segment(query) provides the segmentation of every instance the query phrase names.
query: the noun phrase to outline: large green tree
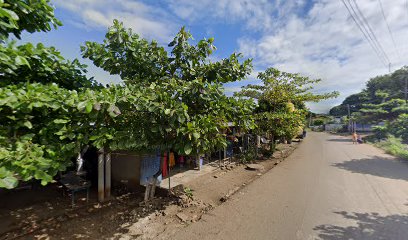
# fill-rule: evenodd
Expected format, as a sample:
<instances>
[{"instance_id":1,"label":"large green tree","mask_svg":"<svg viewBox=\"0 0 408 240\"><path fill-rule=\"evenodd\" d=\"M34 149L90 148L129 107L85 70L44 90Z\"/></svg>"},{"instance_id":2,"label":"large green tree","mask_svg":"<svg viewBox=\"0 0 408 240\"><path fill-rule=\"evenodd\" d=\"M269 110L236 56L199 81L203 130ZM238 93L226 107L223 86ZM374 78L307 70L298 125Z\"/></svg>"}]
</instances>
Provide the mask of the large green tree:
<instances>
[{"instance_id":1,"label":"large green tree","mask_svg":"<svg viewBox=\"0 0 408 240\"><path fill-rule=\"evenodd\" d=\"M237 54L218 62L211 62L207 59L215 48L210 40L202 40L195 46L190 45L188 41L191 35L182 29L171 44L174 48L169 54L165 49L138 37L116 21L107 34L107 39L104 44L88 43L83 49L84 55L94 60L95 64L114 74L118 73L122 76L126 84L91 90L95 83L83 76L84 67L77 62L65 62L54 48L44 48L41 44L35 47L29 44L18 46L11 42L6 42L1 45L0 66L7 70L2 76L0 87L0 187L12 188L16 186L18 180L38 179L44 184L49 183L58 171L64 171L71 163L70 159L83 145L92 145L99 148L103 147L110 151L117 149L133 149L144 150L161 148L167 150L172 149L182 154L195 155L225 146L226 140L221 131L228 126L228 122L236 122L245 128L254 125L250 115L253 102L225 96L221 83L243 79L251 70L250 60L239 63Z\"/></svg>"},{"instance_id":2,"label":"large green tree","mask_svg":"<svg viewBox=\"0 0 408 240\"><path fill-rule=\"evenodd\" d=\"M78 60L66 61L54 47L45 47L41 44L33 45L29 43L21 45L7 39L12 35L19 38L23 31L33 32L51 30L51 26L57 27L62 24L54 17L54 10L47 0L21 0L9 1L0 0L0 152L0 188L11 188L16 186L19 179L25 181L33 178L39 180L44 184L49 183L57 172L63 170L71 163L70 159L82 144L87 144L91 139L103 135L109 136L104 128L94 129L93 124L102 121L107 121L117 115L114 95L107 89L95 92L83 89L97 85L94 81L85 77L85 66L80 64ZM93 102L97 103L94 108Z\"/></svg>"},{"instance_id":3,"label":"large green tree","mask_svg":"<svg viewBox=\"0 0 408 240\"><path fill-rule=\"evenodd\" d=\"M364 111L368 108L375 109L375 108L380 109L385 105L384 102L389 101L393 101L393 99L405 99L405 95L406 81L408 81L408 67L403 67L397 70L390 74L382 75L372 78L366 83L366 87L360 92L349 96L339 105L334 107L330 110L330 114L336 116L344 116L348 115L348 107L350 110L351 115L355 112L359 115L360 110ZM383 106L374 107L378 104ZM387 105L394 105L391 102Z\"/></svg>"},{"instance_id":4,"label":"large green tree","mask_svg":"<svg viewBox=\"0 0 408 240\"><path fill-rule=\"evenodd\" d=\"M239 62L240 54L231 54L229 58L226 58L219 61L211 62L209 57L216 48L213 44L214 38L200 40L196 45L192 45L188 42L192 37L190 33L183 27L168 46L171 49L169 53L163 46L159 46L155 40L150 42L145 39L141 38L130 29L126 29L121 22L114 20L113 26L109 28L103 43L91 42L86 42L82 48L83 56L93 61L95 65L100 67L112 74L119 74L126 83L148 83L162 81L166 81L173 78L189 81L200 78L207 83L224 83L242 80L252 71L251 60L246 60L241 63Z\"/></svg>"},{"instance_id":5,"label":"large green tree","mask_svg":"<svg viewBox=\"0 0 408 240\"><path fill-rule=\"evenodd\" d=\"M220 148L226 145L225 135L221 131L228 126L228 122L235 122L245 128L251 127L253 122L250 116L252 104L251 100L243 100L226 96L223 92L222 83L240 80L246 77L250 72L252 68L250 60L246 60L241 63L239 54L233 54L228 58L213 62L208 59L216 48L213 44L213 39L202 39L195 45L190 44L191 34L182 28L169 45L169 52L154 41L150 42L140 37L129 29L124 28L123 24L115 20L113 26L109 28L103 43L91 42L86 42L82 48L83 56L93 61L96 65L113 74L119 74L124 81L131 94L149 98L135 111L130 113L128 119L138 119L131 128L126 128L124 138L130 131L135 145L143 147L161 148L167 150L172 149L181 154L199 154ZM152 88L157 95L144 94Z\"/></svg>"},{"instance_id":6,"label":"large green tree","mask_svg":"<svg viewBox=\"0 0 408 240\"><path fill-rule=\"evenodd\" d=\"M25 181L35 178L45 184L52 181L53 176L71 164L70 160L80 149L85 144L92 143L97 146L101 146L112 138L112 129L96 126L106 122L111 122L121 113L115 104L126 100L122 96L119 101L115 96L118 92L114 89L88 90L79 92L62 88L55 84L26 83L0 87L0 187L13 188L19 180Z\"/></svg>"},{"instance_id":7,"label":"large green tree","mask_svg":"<svg viewBox=\"0 0 408 240\"><path fill-rule=\"evenodd\" d=\"M337 92L326 93L322 94L315 94L311 92L313 85L321 81L318 79L311 79L297 74L282 72L274 68L269 68L264 72L259 73L258 77L261 81L262 85L248 85L235 95L239 96L248 97L257 100L258 105L255 111L255 117L259 133L266 133L272 135L272 139L283 138L292 139L303 125L308 111L304 102L316 102L337 96Z\"/></svg>"}]
</instances>

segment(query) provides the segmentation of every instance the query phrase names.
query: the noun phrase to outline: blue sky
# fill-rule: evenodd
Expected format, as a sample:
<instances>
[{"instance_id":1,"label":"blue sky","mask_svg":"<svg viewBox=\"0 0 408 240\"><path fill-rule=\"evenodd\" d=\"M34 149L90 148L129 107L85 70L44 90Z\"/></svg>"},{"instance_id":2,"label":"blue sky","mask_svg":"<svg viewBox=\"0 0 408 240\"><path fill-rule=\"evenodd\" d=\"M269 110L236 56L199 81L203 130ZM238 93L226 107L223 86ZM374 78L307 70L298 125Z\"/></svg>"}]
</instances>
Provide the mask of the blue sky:
<instances>
[{"instance_id":1,"label":"blue sky","mask_svg":"<svg viewBox=\"0 0 408 240\"><path fill-rule=\"evenodd\" d=\"M348 95L360 91L369 78L381 74L385 74L389 71L381 62L351 18L342 1L332 0L217 0L202 0L198 1L186 0L160 0L154 1L122 0L53 0L57 16L65 25L48 33L24 34L24 41L40 42L57 47L67 59L81 58L79 47L86 41L102 41L107 28L115 17L146 39L155 39L165 46L182 26L186 26L196 39L214 37L218 49L214 55L215 59L227 57L233 52L242 52L245 58L254 58L254 72L248 79L238 83L226 84L225 89L228 94L249 83L257 83L256 74L268 67L276 67L284 71L295 72L323 80L316 88L316 92L320 92L337 90L342 94L338 99L309 104L312 111L325 112L331 107L341 102ZM357 0L357 4L362 11L377 38L390 60L392 71L407 64L408 46L408 3L404 0ZM89 67L89 75L104 83L117 82L121 80L116 76L111 76L95 66L88 60L82 59ZM381 11L380 2L383 7L385 19ZM386 25L390 26L391 36Z\"/></svg>"}]
</instances>

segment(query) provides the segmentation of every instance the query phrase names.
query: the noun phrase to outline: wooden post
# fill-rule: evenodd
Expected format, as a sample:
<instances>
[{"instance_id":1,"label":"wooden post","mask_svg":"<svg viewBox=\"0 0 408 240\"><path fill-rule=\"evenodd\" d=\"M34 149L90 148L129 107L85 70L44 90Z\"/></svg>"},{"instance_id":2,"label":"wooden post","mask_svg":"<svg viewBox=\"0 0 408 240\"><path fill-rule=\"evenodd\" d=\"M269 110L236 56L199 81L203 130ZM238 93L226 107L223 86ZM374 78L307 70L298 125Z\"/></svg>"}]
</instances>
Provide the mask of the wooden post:
<instances>
[{"instance_id":1,"label":"wooden post","mask_svg":"<svg viewBox=\"0 0 408 240\"><path fill-rule=\"evenodd\" d=\"M196 157L196 161L198 168L198 170L201 170L200 157L200 156L198 153Z\"/></svg>"},{"instance_id":2,"label":"wooden post","mask_svg":"<svg viewBox=\"0 0 408 240\"><path fill-rule=\"evenodd\" d=\"M168 184L169 194L171 190L171 179L170 170L171 172L170 167L170 162L169 164L170 156L170 151L167 151L167 160L168 176Z\"/></svg>"},{"instance_id":3,"label":"wooden post","mask_svg":"<svg viewBox=\"0 0 408 240\"><path fill-rule=\"evenodd\" d=\"M153 199L154 197L156 188L157 182L158 179L154 176L152 180L152 185L150 191L150 198L148 199Z\"/></svg>"},{"instance_id":4,"label":"wooden post","mask_svg":"<svg viewBox=\"0 0 408 240\"><path fill-rule=\"evenodd\" d=\"M150 196L151 186L152 178L150 178L147 180L145 193L144 200L146 203L149 200Z\"/></svg>"},{"instance_id":5,"label":"wooden post","mask_svg":"<svg viewBox=\"0 0 408 240\"><path fill-rule=\"evenodd\" d=\"M102 147L99 151L98 160L98 200L99 202L103 202L104 200L105 191L104 186L104 158L104 150Z\"/></svg>"},{"instance_id":6,"label":"wooden post","mask_svg":"<svg viewBox=\"0 0 408 240\"><path fill-rule=\"evenodd\" d=\"M256 155L255 160L259 159L258 158L258 149L260 145L260 136L256 135L255 151L255 157Z\"/></svg>"},{"instance_id":7,"label":"wooden post","mask_svg":"<svg viewBox=\"0 0 408 240\"><path fill-rule=\"evenodd\" d=\"M105 198L109 199L111 195L111 154L110 152L106 154L105 159Z\"/></svg>"},{"instance_id":8,"label":"wooden post","mask_svg":"<svg viewBox=\"0 0 408 240\"><path fill-rule=\"evenodd\" d=\"M221 150L218 151L219 158L218 159L218 164L220 168L221 166L221 158L222 160L221 154Z\"/></svg>"}]
</instances>

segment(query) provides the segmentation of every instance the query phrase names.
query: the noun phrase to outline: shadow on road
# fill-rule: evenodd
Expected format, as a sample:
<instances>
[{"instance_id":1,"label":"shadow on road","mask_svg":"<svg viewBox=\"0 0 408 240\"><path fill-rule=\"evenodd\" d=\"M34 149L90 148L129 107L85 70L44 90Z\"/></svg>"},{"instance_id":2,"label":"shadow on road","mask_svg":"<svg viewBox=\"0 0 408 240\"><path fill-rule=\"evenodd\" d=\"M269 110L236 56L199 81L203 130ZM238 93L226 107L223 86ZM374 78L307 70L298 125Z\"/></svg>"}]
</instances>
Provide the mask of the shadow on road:
<instances>
[{"instance_id":1,"label":"shadow on road","mask_svg":"<svg viewBox=\"0 0 408 240\"><path fill-rule=\"evenodd\" d=\"M350 161L346 161L344 162L333 164L333 166L355 173L368 174L372 175L386 178L403 180L408 181L408 165L403 162L388 158L372 157L373 158L354 159Z\"/></svg>"},{"instance_id":2,"label":"shadow on road","mask_svg":"<svg viewBox=\"0 0 408 240\"><path fill-rule=\"evenodd\" d=\"M352 140L351 139L339 138L334 138L330 139L327 139L327 141L334 142L352 142Z\"/></svg>"},{"instance_id":3,"label":"shadow on road","mask_svg":"<svg viewBox=\"0 0 408 240\"><path fill-rule=\"evenodd\" d=\"M408 216L404 215L394 215L382 216L377 213L350 213L344 211L335 213L340 215L347 219L355 221L357 223L350 226L322 225L316 226L314 229L317 233L320 239L329 240L342 240L346 239L351 240L362 240L366 239L375 240L385 240L389 239L398 240L407 239L408 235Z\"/></svg>"}]
</instances>

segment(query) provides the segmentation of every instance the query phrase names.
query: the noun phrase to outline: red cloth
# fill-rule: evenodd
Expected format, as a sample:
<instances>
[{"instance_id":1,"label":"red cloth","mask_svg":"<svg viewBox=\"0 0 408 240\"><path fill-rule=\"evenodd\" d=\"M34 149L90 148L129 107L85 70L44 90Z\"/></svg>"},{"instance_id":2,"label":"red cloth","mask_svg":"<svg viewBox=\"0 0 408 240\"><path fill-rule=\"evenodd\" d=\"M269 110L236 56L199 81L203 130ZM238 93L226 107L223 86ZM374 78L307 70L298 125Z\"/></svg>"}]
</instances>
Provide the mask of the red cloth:
<instances>
[{"instance_id":1,"label":"red cloth","mask_svg":"<svg viewBox=\"0 0 408 240\"><path fill-rule=\"evenodd\" d=\"M168 171L167 156L167 152L165 152L163 158L162 173L162 178L164 178L168 175Z\"/></svg>"},{"instance_id":2,"label":"red cloth","mask_svg":"<svg viewBox=\"0 0 408 240\"><path fill-rule=\"evenodd\" d=\"M184 156L179 156L179 162L180 164L184 164Z\"/></svg>"}]
</instances>

